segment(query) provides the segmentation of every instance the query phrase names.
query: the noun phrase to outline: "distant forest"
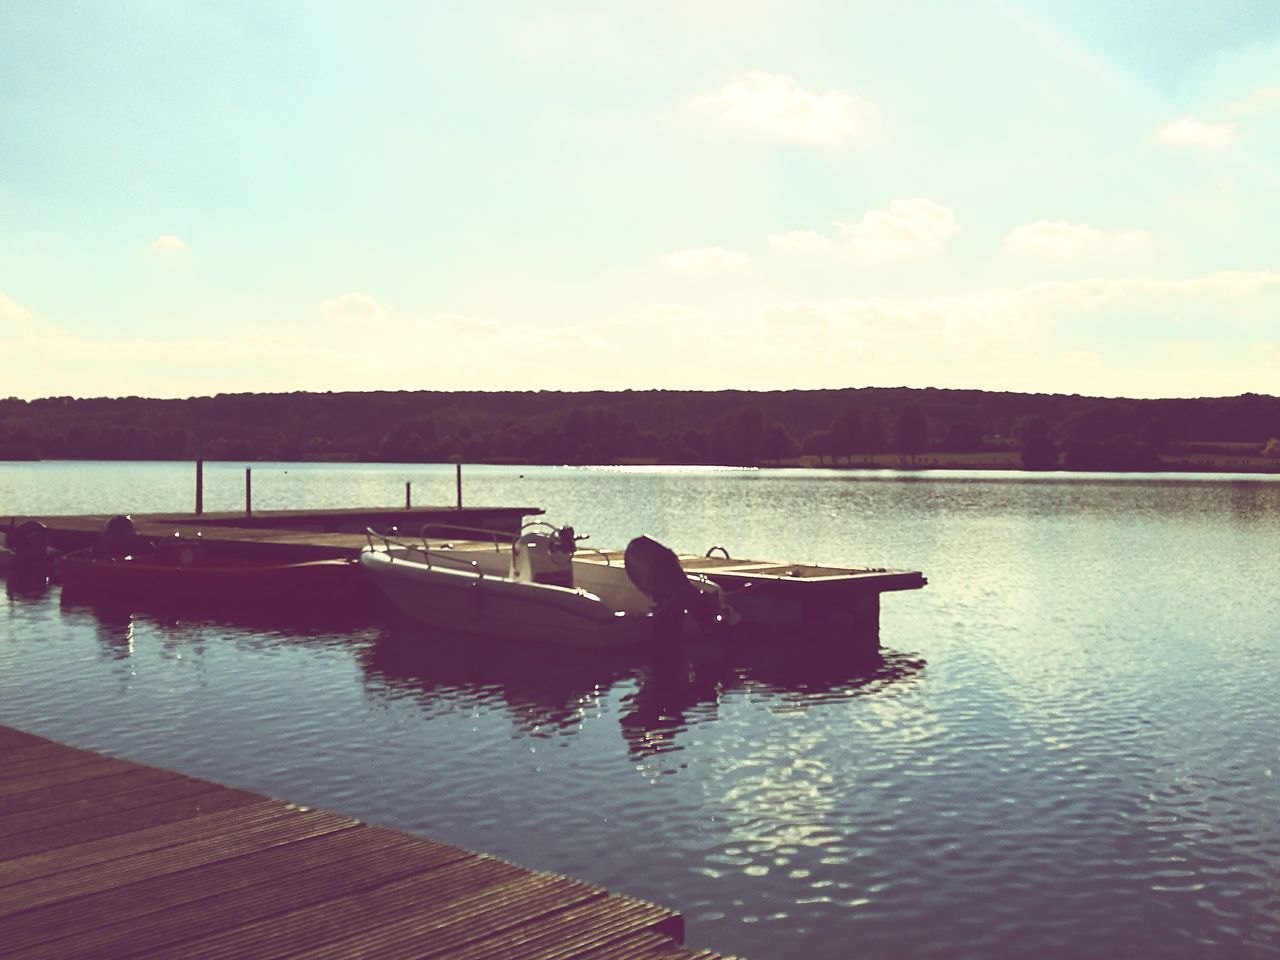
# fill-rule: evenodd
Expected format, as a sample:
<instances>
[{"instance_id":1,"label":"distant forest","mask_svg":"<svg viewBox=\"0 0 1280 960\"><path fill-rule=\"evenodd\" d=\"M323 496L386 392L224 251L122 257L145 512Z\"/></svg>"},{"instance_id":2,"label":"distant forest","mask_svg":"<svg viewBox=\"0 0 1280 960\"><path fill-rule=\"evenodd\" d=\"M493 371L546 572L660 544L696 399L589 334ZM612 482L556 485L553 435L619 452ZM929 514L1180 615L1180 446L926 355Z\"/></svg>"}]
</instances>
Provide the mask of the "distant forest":
<instances>
[{"instance_id":1,"label":"distant forest","mask_svg":"<svg viewBox=\"0 0 1280 960\"><path fill-rule=\"evenodd\" d=\"M748 391L494 392L402 392L231 394L183 399L53 397L28 401L15 398L0 400L0 459L165 459L438 462L450 461L555 464L651 463L757 465L799 463L870 465L896 455L904 465L984 465L981 454L1001 454L1010 465L1036 469L1147 469L1159 467L1168 453L1194 445L1201 453L1280 457L1280 397L1250 394L1226 398L1140 400L939 389L853 388L837 390Z\"/></svg>"}]
</instances>

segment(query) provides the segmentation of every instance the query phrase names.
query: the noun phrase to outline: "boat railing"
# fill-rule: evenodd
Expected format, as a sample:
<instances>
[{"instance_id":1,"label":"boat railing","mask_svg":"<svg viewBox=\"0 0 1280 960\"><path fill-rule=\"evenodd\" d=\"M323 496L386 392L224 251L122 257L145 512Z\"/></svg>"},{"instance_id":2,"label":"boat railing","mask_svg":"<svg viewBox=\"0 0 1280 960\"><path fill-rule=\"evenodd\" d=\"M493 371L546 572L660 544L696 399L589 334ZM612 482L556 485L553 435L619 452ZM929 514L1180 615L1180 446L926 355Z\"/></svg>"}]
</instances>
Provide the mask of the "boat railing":
<instances>
[{"instance_id":1,"label":"boat railing","mask_svg":"<svg viewBox=\"0 0 1280 960\"><path fill-rule=\"evenodd\" d=\"M422 556L421 561L428 567L441 563L459 566L474 572L479 576L484 576L477 561L450 552L453 544L444 544L434 551L424 537L420 543L411 543L394 537L389 533L382 533L367 526L366 537L370 550L376 550L375 540L380 542L389 559L394 562L396 557L393 547Z\"/></svg>"},{"instance_id":2,"label":"boat railing","mask_svg":"<svg viewBox=\"0 0 1280 960\"><path fill-rule=\"evenodd\" d=\"M505 548L510 549L517 538L506 531L447 523L428 523L421 527L417 544L394 538L395 527L388 534L366 527L366 536L370 549L375 549L375 540L380 541L388 552L392 546L408 551L420 552L426 565L441 561L478 569L479 563L452 553L454 546L453 540L443 540L434 547L431 542L433 534L462 534L464 538L474 542L491 542L495 553L499 553ZM588 551L601 558L606 566L612 566L612 559L608 552L594 547L581 545L586 536L575 537L575 549L579 552ZM553 535L559 533L561 529L546 521L534 520L521 526L520 535L532 530L544 530Z\"/></svg>"},{"instance_id":3,"label":"boat railing","mask_svg":"<svg viewBox=\"0 0 1280 960\"><path fill-rule=\"evenodd\" d=\"M486 528L465 526L443 523L427 523L421 528L419 536L425 549L429 547L429 537L432 532L436 532L456 534L460 531L466 534L477 534L479 543L491 539L495 552L501 552L502 546L510 547L514 539L509 532ZM442 548L446 549L452 549L452 542L448 541Z\"/></svg>"}]
</instances>

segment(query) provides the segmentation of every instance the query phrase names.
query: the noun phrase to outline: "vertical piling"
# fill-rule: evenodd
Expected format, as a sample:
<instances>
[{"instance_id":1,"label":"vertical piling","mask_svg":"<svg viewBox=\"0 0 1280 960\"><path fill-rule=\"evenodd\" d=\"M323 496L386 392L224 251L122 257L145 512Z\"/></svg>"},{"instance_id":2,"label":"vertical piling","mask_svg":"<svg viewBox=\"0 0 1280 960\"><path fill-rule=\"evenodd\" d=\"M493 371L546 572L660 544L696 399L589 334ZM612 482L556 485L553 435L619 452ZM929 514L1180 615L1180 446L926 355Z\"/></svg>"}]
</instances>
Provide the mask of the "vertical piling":
<instances>
[{"instance_id":1,"label":"vertical piling","mask_svg":"<svg viewBox=\"0 0 1280 960\"><path fill-rule=\"evenodd\" d=\"M455 463L456 473L456 504L459 511L462 509L462 489L461 462Z\"/></svg>"},{"instance_id":2,"label":"vertical piling","mask_svg":"<svg viewBox=\"0 0 1280 960\"><path fill-rule=\"evenodd\" d=\"M407 510L411 509L411 481L406 481L405 486L405 509Z\"/></svg>"},{"instance_id":3,"label":"vertical piling","mask_svg":"<svg viewBox=\"0 0 1280 960\"><path fill-rule=\"evenodd\" d=\"M196 461L196 477L195 500L195 514L200 516L203 512L203 460L199 458Z\"/></svg>"},{"instance_id":4,"label":"vertical piling","mask_svg":"<svg viewBox=\"0 0 1280 960\"><path fill-rule=\"evenodd\" d=\"M245 512L246 516L251 516L252 510L252 498L251 475L251 468L245 468Z\"/></svg>"}]
</instances>

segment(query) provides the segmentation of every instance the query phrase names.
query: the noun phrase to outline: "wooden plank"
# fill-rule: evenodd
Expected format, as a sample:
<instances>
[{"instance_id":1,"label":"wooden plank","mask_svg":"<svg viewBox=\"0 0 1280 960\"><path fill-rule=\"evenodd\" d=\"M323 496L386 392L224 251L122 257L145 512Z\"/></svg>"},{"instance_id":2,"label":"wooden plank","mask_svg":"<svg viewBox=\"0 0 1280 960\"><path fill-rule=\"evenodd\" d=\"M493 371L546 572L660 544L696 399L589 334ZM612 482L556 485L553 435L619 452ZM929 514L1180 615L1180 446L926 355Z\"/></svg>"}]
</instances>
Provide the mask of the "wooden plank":
<instances>
[{"instance_id":1,"label":"wooden plank","mask_svg":"<svg viewBox=\"0 0 1280 960\"><path fill-rule=\"evenodd\" d=\"M196 818L189 823L169 824L109 838L90 841L52 851L0 861L0 887L170 846L179 845L198 838L216 838L291 816L297 810L281 802L263 798L246 807Z\"/></svg>"},{"instance_id":2,"label":"wooden plank","mask_svg":"<svg viewBox=\"0 0 1280 960\"><path fill-rule=\"evenodd\" d=\"M9 952L0 946L0 956L10 960L95 960L102 957L123 957L146 951L172 951L188 957L188 942L298 909L323 904L344 896L363 893L391 882L445 868L452 863L479 859L457 848L425 842L419 845L400 834L389 849L368 835L369 828L354 828L348 848L339 857L330 853L321 863L312 855L306 868L299 867L300 854L293 860L277 860L275 871L268 871L260 861L230 876L236 884L209 886L206 869L191 871L189 877L167 877L170 887L161 893L168 905L163 910L151 905L126 917L96 912L97 923L86 924L81 913L73 913L71 921L78 929L51 929L46 921L41 927L52 936L38 940L25 930L31 925L28 913L13 918L20 931L6 940ZM102 898L126 904L141 897L138 883ZM175 902L174 889L188 895L184 902ZM83 898L59 906L80 906ZM0 923L0 939L8 931Z\"/></svg>"},{"instance_id":3,"label":"wooden plank","mask_svg":"<svg viewBox=\"0 0 1280 960\"><path fill-rule=\"evenodd\" d=\"M175 780L187 779L180 774L169 771L130 765L123 772L70 783L57 784L0 797L0 815L7 815L24 811L51 807L95 797L107 797Z\"/></svg>"},{"instance_id":4,"label":"wooden plank","mask_svg":"<svg viewBox=\"0 0 1280 960\"><path fill-rule=\"evenodd\" d=\"M402 864L423 870L475 856L462 848L412 837L388 829L359 825L346 829L301 839L222 860L197 864L189 868L36 907L0 920L0 954L64 938L63 949L73 952L79 945L70 938L115 925L132 932L135 920L152 913L176 919L180 908L206 900L249 889L254 900L271 907L275 889L297 875L305 885L326 868L350 863L357 872L376 863L390 880Z\"/></svg>"},{"instance_id":5,"label":"wooden plank","mask_svg":"<svg viewBox=\"0 0 1280 960\"><path fill-rule=\"evenodd\" d=\"M589 950L577 956L576 960L695 960L698 954L666 936L650 930L646 930Z\"/></svg>"},{"instance_id":6,"label":"wooden plank","mask_svg":"<svg viewBox=\"0 0 1280 960\"><path fill-rule=\"evenodd\" d=\"M47 806L39 806L23 811L0 815L0 848L8 855L10 851L3 842L4 838L31 831L118 814L136 808L228 789L209 782L176 776L169 780L119 793Z\"/></svg>"},{"instance_id":7,"label":"wooden plank","mask_svg":"<svg viewBox=\"0 0 1280 960\"><path fill-rule=\"evenodd\" d=\"M0 739L0 770L9 764L46 755L57 753L92 753L81 749L47 741L7 745Z\"/></svg>"},{"instance_id":8,"label":"wooden plank","mask_svg":"<svg viewBox=\"0 0 1280 960\"><path fill-rule=\"evenodd\" d=\"M212 813L242 808L262 803L261 796L249 792L227 788L217 788L212 791L136 807L126 812L114 812L69 823L61 823L20 833L6 838L4 842L4 856L11 858L46 853L92 841L121 836L168 824L175 824Z\"/></svg>"},{"instance_id":9,"label":"wooden plank","mask_svg":"<svg viewBox=\"0 0 1280 960\"><path fill-rule=\"evenodd\" d=\"M29 868L29 876L0 887L0 916L153 878L194 868L276 846L353 827L358 822L331 813L299 810L290 816L254 820L243 816L243 811L234 811L230 814L210 814L191 823L220 820L218 825L201 831L187 842L148 849L140 849L117 857L98 860L90 859L76 866L48 865L38 861Z\"/></svg>"},{"instance_id":10,"label":"wooden plank","mask_svg":"<svg viewBox=\"0 0 1280 960\"><path fill-rule=\"evenodd\" d=\"M17 780L0 781L0 797L9 796L47 787L57 786L114 774L126 772L136 766L125 761L106 758L100 758L91 762L63 768Z\"/></svg>"},{"instance_id":11,"label":"wooden plank","mask_svg":"<svg viewBox=\"0 0 1280 960\"><path fill-rule=\"evenodd\" d=\"M683 920L674 911L607 892L582 882L531 871L455 847L164 771L102 757L0 727L0 958L7 960L84 960L180 956L187 960L317 960L367 956L390 960L432 957L457 960L714 960L714 954L681 947Z\"/></svg>"},{"instance_id":12,"label":"wooden plank","mask_svg":"<svg viewBox=\"0 0 1280 960\"><path fill-rule=\"evenodd\" d=\"M537 919L447 953L448 960L565 960L640 931L649 930L678 939L681 933L682 921L678 914L654 905L610 894L605 897Z\"/></svg>"},{"instance_id":13,"label":"wooden plank","mask_svg":"<svg viewBox=\"0 0 1280 960\"><path fill-rule=\"evenodd\" d=\"M35 779L45 774L64 769L101 763L103 756L72 749L53 753L48 751L38 755L0 765L0 784L10 781Z\"/></svg>"},{"instance_id":14,"label":"wooden plank","mask_svg":"<svg viewBox=\"0 0 1280 960\"><path fill-rule=\"evenodd\" d=\"M355 956L377 957L381 960L451 956L453 951L464 949L482 940L525 925L551 914L605 898L605 891L580 881L520 871L521 875L500 884L455 899L422 903L414 910L383 917L379 923L358 928L335 931L335 935L313 946L295 942L281 942L279 960L342 960Z\"/></svg>"},{"instance_id":15,"label":"wooden plank","mask_svg":"<svg viewBox=\"0 0 1280 960\"><path fill-rule=\"evenodd\" d=\"M651 932L644 932L581 954L576 960L737 960L708 950L697 950L685 946L667 937Z\"/></svg>"},{"instance_id":16,"label":"wooden plank","mask_svg":"<svg viewBox=\"0 0 1280 960\"><path fill-rule=\"evenodd\" d=\"M52 742L45 738L29 733L8 727L0 727L0 746L6 747L27 746L37 744L46 744Z\"/></svg>"},{"instance_id":17,"label":"wooden plank","mask_svg":"<svg viewBox=\"0 0 1280 960\"><path fill-rule=\"evenodd\" d=\"M229 927L220 933L181 944L181 956L186 960L282 960L308 948L322 947L356 931L375 930L420 910L426 913L448 912L452 903L480 894L515 878L528 879L526 870L495 859L476 856L424 874L354 894L331 898L315 905L240 926ZM162 950L139 954L139 960L174 955Z\"/></svg>"}]
</instances>

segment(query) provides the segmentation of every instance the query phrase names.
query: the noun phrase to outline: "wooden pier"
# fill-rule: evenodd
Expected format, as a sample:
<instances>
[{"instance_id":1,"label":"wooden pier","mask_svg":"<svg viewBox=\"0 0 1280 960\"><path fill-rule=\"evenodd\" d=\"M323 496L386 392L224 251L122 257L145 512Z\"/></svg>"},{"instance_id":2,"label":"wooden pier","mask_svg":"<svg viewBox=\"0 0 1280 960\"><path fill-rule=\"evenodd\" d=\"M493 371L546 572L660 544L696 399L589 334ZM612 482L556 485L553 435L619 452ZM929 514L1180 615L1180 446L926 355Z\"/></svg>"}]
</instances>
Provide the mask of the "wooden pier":
<instances>
[{"instance_id":1,"label":"wooden pier","mask_svg":"<svg viewBox=\"0 0 1280 960\"><path fill-rule=\"evenodd\" d=\"M395 528L404 539L413 540L427 528L434 544L450 539L450 549L492 551L496 542L472 539L477 529L495 530L510 538L519 532L524 517L542 514L538 507L479 508L355 509L243 513L134 515L133 520L141 536L159 539L197 535L211 553L287 562L356 557L367 543L366 528L386 532ZM852 631L867 640L878 642L880 599L883 593L920 589L928 582L921 572L870 567L839 567L730 557L722 547L712 549L721 555L687 555L677 558L689 574L704 575L735 595L734 608L757 624L772 626L801 623L818 630ZM106 515L35 517L49 528L51 543L61 551L91 545L107 519ZM581 560L622 563L623 551L581 551Z\"/></svg>"},{"instance_id":2,"label":"wooden pier","mask_svg":"<svg viewBox=\"0 0 1280 960\"><path fill-rule=\"evenodd\" d=\"M7 960L133 958L319 960L326 958L485 960L714 960L719 955L683 947L683 919L673 911L567 878L528 870L495 858L318 810L53 742L0 725L0 958Z\"/></svg>"},{"instance_id":3,"label":"wooden pier","mask_svg":"<svg viewBox=\"0 0 1280 960\"><path fill-rule=\"evenodd\" d=\"M459 509L446 507L280 510L245 512L132 514L138 533L147 537L197 536L212 549L245 555L268 554L282 562L352 557L366 544L365 531L370 527L382 532L398 528L407 538L415 538L425 526L446 534L451 529L489 529L513 536L518 533L525 517L542 515L542 508L518 506L512 507L476 507ZM53 547L64 552L91 546L109 515L15 517L39 521L48 527Z\"/></svg>"},{"instance_id":4,"label":"wooden pier","mask_svg":"<svg viewBox=\"0 0 1280 960\"><path fill-rule=\"evenodd\" d=\"M384 532L396 529L406 540L416 540L423 528L430 528L433 541L454 538L453 548L460 550L493 550L491 541L469 540L477 529L490 530L513 537L518 533L525 517L540 516L544 510L532 507L453 508L362 508L317 510L211 513L135 514L132 518L141 536L163 539L177 534L200 537L204 544L238 554L273 553L282 561L355 557L367 543L366 528ZM918 589L927 583L919 572L872 567L850 568L732 558L720 548L722 556L680 556L681 564L692 573L706 574L731 586L749 580L758 584L802 580L809 583L857 580L874 593ZM48 527L53 546L62 552L90 546L109 517L105 515L30 517ZM580 553L581 559L620 563L624 553L620 550L599 550Z\"/></svg>"}]
</instances>

